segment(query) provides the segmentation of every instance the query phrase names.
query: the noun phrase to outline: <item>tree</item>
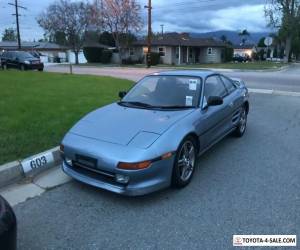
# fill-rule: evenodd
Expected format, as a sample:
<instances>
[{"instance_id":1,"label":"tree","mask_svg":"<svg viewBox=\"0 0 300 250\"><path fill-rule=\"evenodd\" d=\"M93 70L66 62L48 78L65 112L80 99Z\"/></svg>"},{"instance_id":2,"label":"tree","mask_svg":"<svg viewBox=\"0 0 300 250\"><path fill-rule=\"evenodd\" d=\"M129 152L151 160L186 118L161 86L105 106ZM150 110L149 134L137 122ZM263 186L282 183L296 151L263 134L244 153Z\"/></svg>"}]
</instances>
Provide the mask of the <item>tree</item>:
<instances>
[{"instance_id":1,"label":"tree","mask_svg":"<svg viewBox=\"0 0 300 250\"><path fill-rule=\"evenodd\" d=\"M140 13L141 5L135 0L102 0L100 8L103 10L101 12L102 16L102 20L105 27L112 35L115 42L116 47L119 51L120 58L122 59L122 54L124 49L129 45L125 38L125 43L123 38L125 34L135 33L141 29L142 25L142 19ZM93 4L96 5L97 1Z\"/></svg>"},{"instance_id":2,"label":"tree","mask_svg":"<svg viewBox=\"0 0 300 250\"><path fill-rule=\"evenodd\" d=\"M103 44L108 46L115 47L115 42L113 37L112 34L106 31L102 33L101 32L99 39L99 43Z\"/></svg>"},{"instance_id":3,"label":"tree","mask_svg":"<svg viewBox=\"0 0 300 250\"><path fill-rule=\"evenodd\" d=\"M297 37L297 31L299 30L300 20L300 0L269 0L269 2L265 8L265 15L269 20L269 25L276 28L279 28L279 36L285 40L285 52L284 61L289 62L292 49L292 45L293 40Z\"/></svg>"},{"instance_id":4,"label":"tree","mask_svg":"<svg viewBox=\"0 0 300 250\"><path fill-rule=\"evenodd\" d=\"M2 36L2 41L17 41L17 34L15 29L11 28L6 28L3 33Z\"/></svg>"},{"instance_id":5,"label":"tree","mask_svg":"<svg viewBox=\"0 0 300 250\"><path fill-rule=\"evenodd\" d=\"M264 44L265 38L266 37L261 37L258 43L258 47L262 47L262 48L266 47L265 42Z\"/></svg>"},{"instance_id":6,"label":"tree","mask_svg":"<svg viewBox=\"0 0 300 250\"><path fill-rule=\"evenodd\" d=\"M223 34L220 38L222 42L226 43L227 42L227 38L226 35Z\"/></svg>"},{"instance_id":7,"label":"tree","mask_svg":"<svg viewBox=\"0 0 300 250\"><path fill-rule=\"evenodd\" d=\"M245 30L240 31L238 34L241 40L241 45L244 45L245 44L247 40L250 35L250 33L246 30L248 29L243 29Z\"/></svg>"},{"instance_id":8,"label":"tree","mask_svg":"<svg viewBox=\"0 0 300 250\"><path fill-rule=\"evenodd\" d=\"M94 14L92 6L90 4L82 2L72 2L69 0L59 0L48 6L45 12L40 15L37 19L37 21L41 27L45 30L47 35L59 43L66 46L70 46L75 55L76 64L80 63L79 62L78 55L83 46L84 41L86 32L89 30Z\"/></svg>"}]
</instances>

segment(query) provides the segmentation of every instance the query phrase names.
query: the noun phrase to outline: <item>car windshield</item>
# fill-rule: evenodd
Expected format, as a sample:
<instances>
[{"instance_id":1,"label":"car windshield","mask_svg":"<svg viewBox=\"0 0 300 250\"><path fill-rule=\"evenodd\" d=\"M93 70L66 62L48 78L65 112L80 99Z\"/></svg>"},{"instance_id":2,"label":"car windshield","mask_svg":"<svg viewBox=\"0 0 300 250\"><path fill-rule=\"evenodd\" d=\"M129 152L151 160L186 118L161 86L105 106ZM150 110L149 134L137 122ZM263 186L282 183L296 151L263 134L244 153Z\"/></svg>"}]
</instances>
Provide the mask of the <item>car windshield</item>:
<instances>
[{"instance_id":1,"label":"car windshield","mask_svg":"<svg viewBox=\"0 0 300 250\"><path fill-rule=\"evenodd\" d=\"M197 77L189 76L174 76L158 75L156 76L150 76L146 77L136 84L122 100L119 104L126 105L130 105L139 106L145 108L192 108L198 105L201 88L201 78Z\"/></svg>"},{"instance_id":2,"label":"car windshield","mask_svg":"<svg viewBox=\"0 0 300 250\"><path fill-rule=\"evenodd\" d=\"M34 58L33 55L32 55L28 52L18 52L17 55L18 58L21 59Z\"/></svg>"}]
</instances>

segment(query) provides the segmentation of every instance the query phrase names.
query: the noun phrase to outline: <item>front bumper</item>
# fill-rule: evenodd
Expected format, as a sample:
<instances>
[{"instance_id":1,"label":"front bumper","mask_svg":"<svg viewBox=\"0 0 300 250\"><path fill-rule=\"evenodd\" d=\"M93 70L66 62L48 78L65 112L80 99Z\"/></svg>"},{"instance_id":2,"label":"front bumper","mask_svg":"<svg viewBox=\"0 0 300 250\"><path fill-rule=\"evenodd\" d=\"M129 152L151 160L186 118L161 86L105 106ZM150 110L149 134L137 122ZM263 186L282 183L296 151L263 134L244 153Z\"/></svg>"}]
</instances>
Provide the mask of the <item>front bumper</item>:
<instances>
[{"instance_id":1,"label":"front bumper","mask_svg":"<svg viewBox=\"0 0 300 250\"><path fill-rule=\"evenodd\" d=\"M138 196L148 194L167 187L170 186L173 167L174 157L173 155L171 158L154 162L153 162L149 168L143 170L131 171L123 170L115 168L115 171L109 173L108 176L104 171L105 175L86 169L69 165L64 159L62 166L63 171L68 175L79 181L90 185L96 187L110 191L116 193L129 196ZM121 174L129 177L129 184L121 184L115 181L114 175Z\"/></svg>"},{"instance_id":2,"label":"front bumper","mask_svg":"<svg viewBox=\"0 0 300 250\"><path fill-rule=\"evenodd\" d=\"M44 69L44 65L42 64L27 64L25 65L26 69L31 70L43 70Z\"/></svg>"}]
</instances>

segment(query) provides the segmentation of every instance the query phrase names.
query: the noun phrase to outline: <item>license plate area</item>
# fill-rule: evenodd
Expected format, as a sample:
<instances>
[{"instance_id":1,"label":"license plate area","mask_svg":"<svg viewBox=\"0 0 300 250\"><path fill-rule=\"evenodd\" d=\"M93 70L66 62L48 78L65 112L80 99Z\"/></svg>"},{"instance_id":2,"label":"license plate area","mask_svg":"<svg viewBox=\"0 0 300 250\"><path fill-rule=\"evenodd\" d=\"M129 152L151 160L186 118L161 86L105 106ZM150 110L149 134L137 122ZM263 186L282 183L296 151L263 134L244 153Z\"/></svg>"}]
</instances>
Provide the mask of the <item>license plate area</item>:
<instances>
[{"instance_id":1,"label":"license plate area","mask_svg":"<svg viewBox=\"0 0 300 250\"><path fill-rule=\"evenodd\" d=\"M76 162L80 164L81 165L88 167L88 168L97 169L97 159L86 156L78 155L76 155L75 158L76 158Z\"/></svg>"}]
</instances>

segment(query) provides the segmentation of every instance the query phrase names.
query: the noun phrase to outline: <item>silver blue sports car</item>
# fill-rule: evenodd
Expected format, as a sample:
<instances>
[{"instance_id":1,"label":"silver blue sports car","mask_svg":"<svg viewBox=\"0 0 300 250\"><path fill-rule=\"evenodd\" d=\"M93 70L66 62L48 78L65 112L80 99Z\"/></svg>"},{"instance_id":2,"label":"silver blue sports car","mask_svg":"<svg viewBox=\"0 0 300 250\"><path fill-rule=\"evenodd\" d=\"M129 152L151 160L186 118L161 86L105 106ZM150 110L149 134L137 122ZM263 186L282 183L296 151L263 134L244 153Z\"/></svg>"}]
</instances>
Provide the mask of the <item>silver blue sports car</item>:
<instances>
[{"instance_id":1,"label":"silver blue sports car","mask_svg":"<svg viewBox=\"0 0 300 250\"><path fill-rule=\"evenodd\" d=\"M186 71L172 71L152 74L147 76L134 85L128 92L119 92L120 101L98 109L88 114L77 123L65 136L61 144L61 151L63 159L62 167L65 173L82 182L104 189L124 195L142 195L171 186L180 188L185 187L191 180L197 164L198 156L204 152L227 135L233 134L240 138L246 130L247 117L249 110L249 95L246 87L242 80L229 78L223 75L210 71L190 70Z\"/></svg>"}]
</instances>

